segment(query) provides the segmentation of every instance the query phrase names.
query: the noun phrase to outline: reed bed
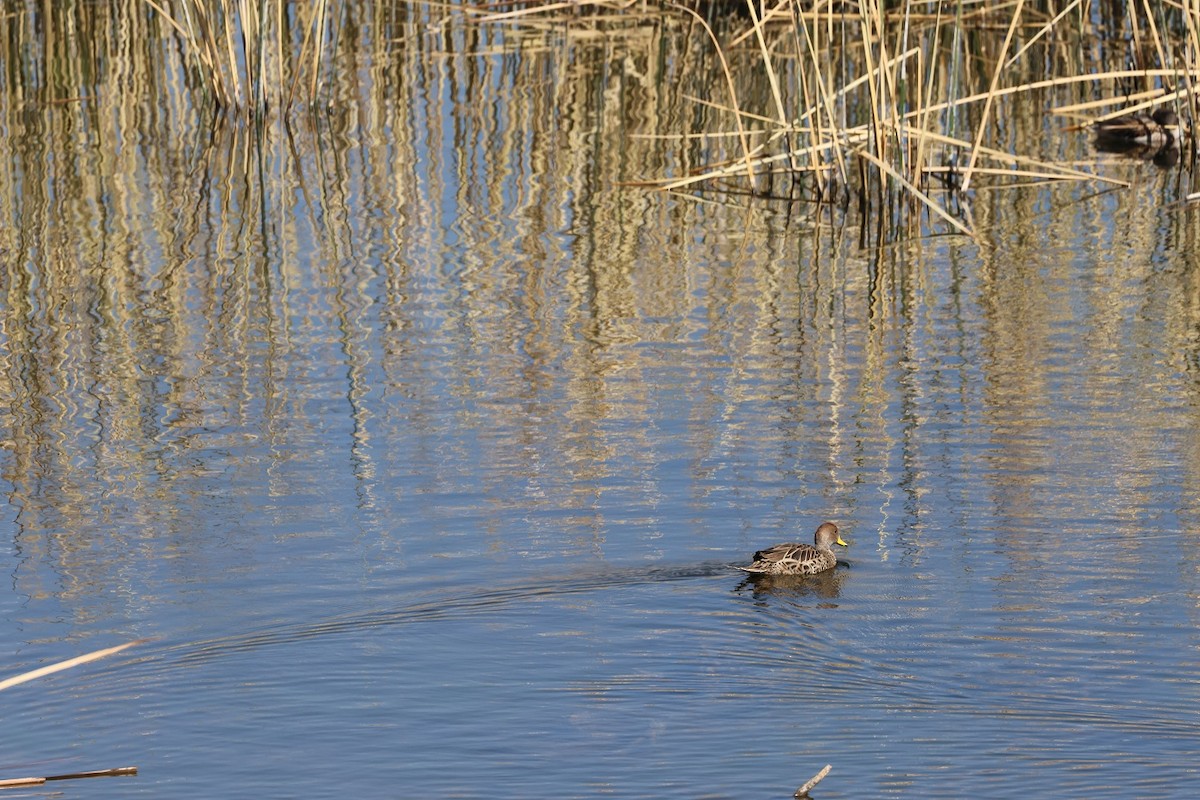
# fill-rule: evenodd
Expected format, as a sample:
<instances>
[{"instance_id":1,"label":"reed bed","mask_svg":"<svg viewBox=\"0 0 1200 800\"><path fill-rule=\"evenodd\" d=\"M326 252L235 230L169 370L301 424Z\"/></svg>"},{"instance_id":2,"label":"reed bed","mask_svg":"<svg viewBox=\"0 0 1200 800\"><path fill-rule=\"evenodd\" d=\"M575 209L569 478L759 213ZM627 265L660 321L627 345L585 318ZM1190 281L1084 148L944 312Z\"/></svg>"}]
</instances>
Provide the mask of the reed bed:
<instances>
[{"instance_id":1,"label":"reed bed","mask_svg":"<svg viewBox=\"0 0 1200 800\"><path fill-rule=\"evenodd\" d=\"M889 228L899 234L924 217L941 230L972 233L964 202L972 189L1084 180L1123 183L1095 171L1094 165L1017 151L1003 132L1025 124L1043 127L1048 134L1086 128L1097 112L1128 113L1170 103L1188 120L1200 41L1200 6L1135 2L1121 4L1005 2L850 2L785 0L762 4L747 0L744 6L733 4L696 8L665 1L660 7L622 8L621 14L674 13L692 27L696 40L711 48L718 70L707 95L692 95L687 99L716 113L702 117L710 127L673 134L674 141L709 144L717 154L683 175L651 180L669 191L720 190L775 195L783 177L789 195L830 204L856 205L864 217L888 218L902 224ZM563 3L548 3L477 14L477 22L523 24L565 14ZM745 94L746 74L758 75L759 92Z\"/></svg>"},{"instance_id":2,"label":"reed bed","mask_svg":"<svg viewBox=\"0 0 1200 800\"><path fill-rule=\"evenodd\" d=\"M285 121L296 110L327 112L344 100L337 89L354 81L366 64L411 63L413 50L432 62L464 49L483 56L512 48L578 46L585 36L602 38L612 61L639 56L647 32L685 40L672 57L684 62L660 73L675 83L657 86L659 125L630 134L655 141L676 169L623 178L682 193L744 193L842 208L883 224L895 239L928 230L970 234L972 192L1050 182L1121 182L1052 143L1102 115L1169 104L1190 121L1200 39L1200 5L1169 3L1032 2L836 0L713 0L630 2L579 0L482 5L417 3L285 3L280 0L143 0L132 4L27 7L0 20L0 31L18 52L38 51L48 65L10 65L9 84L18 96L46 75L76 74L78 88L58 91L53 103L87 97L99 65L126 62L111 69L139 91L185 92L187 112L200 116ZM558 62L567 80L572 59ZM388 102L387 86L371 100Z\"/></svg>"}]
</instances>

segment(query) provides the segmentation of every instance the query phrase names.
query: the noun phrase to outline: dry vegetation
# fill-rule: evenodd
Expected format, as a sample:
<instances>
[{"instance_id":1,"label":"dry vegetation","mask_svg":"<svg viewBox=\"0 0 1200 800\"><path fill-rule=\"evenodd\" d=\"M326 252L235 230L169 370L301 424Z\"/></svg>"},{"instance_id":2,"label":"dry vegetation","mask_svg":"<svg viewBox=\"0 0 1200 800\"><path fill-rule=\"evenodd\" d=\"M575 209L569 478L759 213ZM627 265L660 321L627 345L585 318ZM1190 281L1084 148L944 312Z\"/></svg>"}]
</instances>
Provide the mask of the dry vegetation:
<instances>
[{"instance_id":1,"label":"dry vegetation","mask_svg":"<svg viewBox=\"0 0 1200 800\"><path fill-rule=\"evenodd\" d=\"M42 36L42 51L79 59L79 75L92 74L83 61L94 41L76 49L71 40L89 27L101 37L117 34L107 56L131 60L122 70L143 86L170 91L181 82L194 114L266 121L294 118L296 110L325 111L334 101L330 88L359 68L365 41L376 59L417 48L435 60L449 50L478 48L479 54L526 47L537 37L550 49L574 37L602 37L613 60L639 52L647 29L684 38L675 56L689 63L664 73L677 81L657 88L688 107L645 135L674 155L675 172L626 177L676 191L744 192L854 207L867 219L901 222L924 219L945 231L970 232L970 190L1051 181L1099 179L1094 167L1027 144L1038 139L1017 132L1041 129L1042 139L1105 114L1171 104L1189 121L1200 33L1200 5L1138 2L883 2L879 0L757 3L722 0L706 5L580 1L484 5L402 3L356 5L197 0L143 0L139 3L88 7L88 13L122 17L107 23L9 16L6 37L16 44Z\"/></svg>"},{"instance_id":2,"label":"dry vegetation","mask_svg":"<svg viewBox=\"0 0 1200 800\"><path fill-rule=\"evenodd\" d=\"M1022 152L998 132L1023 126L1079 130L1097 119L1169 105L1187 122L1192 118L1192 89L1200 43L1200 7L1155 3L1066 4L1013 2L802 3L791 0L760 6L749 0L743 14L717 32L697 11L669 3L666 8L693 17L719 58L728 91L693 100L720 108L723 127L689 134L735 142L725 161L704 164L687 176L661 181L673 190L720 183L742 176L741 186L767 192L775 175L801 176L812 200L859 204L865 218L905 218L905 212L924 209L951 228L969 234L964 206L955 204L980 182L999 188L1041 181L1111 180L1082 165ZM760 73L771 91L759 101L739 95L737 72ZM484 17L490 21L517 18L514 12Z\"/></svg>"}]
</instances>

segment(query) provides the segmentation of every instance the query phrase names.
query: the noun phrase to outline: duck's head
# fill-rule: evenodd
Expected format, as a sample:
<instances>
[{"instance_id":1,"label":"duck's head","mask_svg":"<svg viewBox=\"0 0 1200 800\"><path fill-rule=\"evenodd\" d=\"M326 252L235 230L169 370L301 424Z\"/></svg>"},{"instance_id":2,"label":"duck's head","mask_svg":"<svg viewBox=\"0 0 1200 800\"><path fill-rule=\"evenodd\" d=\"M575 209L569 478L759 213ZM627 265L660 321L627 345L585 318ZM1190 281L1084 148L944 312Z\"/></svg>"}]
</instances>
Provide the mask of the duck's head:
<instances>
[{"instance_id":1,"label":"duck's head","mask_svg":"<svg viewBox=\"0 0 1200 800\"><path fill-rule=\"evenodd\" d=\"M1166 108L1158 108L1153 112L1152 117L1156 123L1165 128L1178 127L1179 121L1177 115L1173 110Z\"/></svg>"},{"instance_id":2,"label":"duck's head","mask_svg":"<svg viewBox=\"0 0 1200 800\"><path fill-rule=\"evenodd\" d=\"M836 544L845 547L849 545L841 538L838 527L833 522L824 522L817 528L814 538L815 543L819 548L832 549L832 545Z\"/></svg>"}]
</instances>

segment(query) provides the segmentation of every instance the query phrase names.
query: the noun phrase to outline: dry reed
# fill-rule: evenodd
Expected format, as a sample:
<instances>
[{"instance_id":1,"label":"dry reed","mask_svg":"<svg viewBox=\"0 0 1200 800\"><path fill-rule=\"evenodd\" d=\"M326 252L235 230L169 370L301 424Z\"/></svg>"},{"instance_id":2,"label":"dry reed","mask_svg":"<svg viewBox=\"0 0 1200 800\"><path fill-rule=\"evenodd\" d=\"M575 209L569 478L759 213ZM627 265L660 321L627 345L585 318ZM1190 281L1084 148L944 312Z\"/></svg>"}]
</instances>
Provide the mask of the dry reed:
<instances>
[{"instance_id":1,"label":"dry reed","mask_svg":"<svg viewBox=\"0 0 1200 800\"><path fill-rule=\"evenodd\" d=\"M284 3L217 0L143 0L180 36L192 71L212 105L223 110L231 109L254 116L262 115L273 107L290 107L295 98L297 87L307 74L309 106L318 104L321 74L326 67L326 56L331 39L337 33L333 11L326 0L294 6L296 31L289 29Z\"/></svg>"},{"instance_id":2,"label":"dry reed","mask_svg":"<svg viewBox=\"0 0 1200 800\"><path fill-rule=\"evenodd\" d=\"M102 649L26 672L0 681L0 691L56 672L68 669L113 655L135 645L149 641L146 639L140 639L112 647Z\"/></svg>"}]
</instances>

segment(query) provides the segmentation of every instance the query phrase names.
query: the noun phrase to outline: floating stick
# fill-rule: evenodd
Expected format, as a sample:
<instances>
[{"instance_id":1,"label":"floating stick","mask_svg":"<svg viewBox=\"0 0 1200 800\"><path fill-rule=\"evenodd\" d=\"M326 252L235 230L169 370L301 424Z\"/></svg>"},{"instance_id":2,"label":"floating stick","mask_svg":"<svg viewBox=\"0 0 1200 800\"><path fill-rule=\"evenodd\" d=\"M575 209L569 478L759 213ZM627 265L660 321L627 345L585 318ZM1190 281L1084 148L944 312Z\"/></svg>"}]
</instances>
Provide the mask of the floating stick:
<instances>
[{"instance_id":1,"label":"floating stick","mask_svg":"<svg viewBox=\"0 0 1200 800\"><path fill-rule=\"evenodd\" d=\"M148 641L148 639L140 639L117 646L91 652L87 654L53 664L5 679L0 681L0 690L8 688L52 673L70 668L114 654L134 645Z\"/></svg>"},{"instance_id":2,"label":"floating stick","mask_svg":"<svg viewBox=\"0 0 1200 800\"><path fill-rule=\"evenodd\" d=\"M41 785L49 781L103 777L129 776L137 774L137 767L123 767L119 768L55 775L40 777L34 777L0 780L0 789L24 787Z\"/></svg>"},{"instance_id":3,"label":"floating stick","mask_svg":"<svg viewBox=\"0 0 1200 800\"><path fill-rule=\"evenodd\" d=\"M806 797L809 791L819 783L831 770L831 765L827 765L822 769L812 778L795 791L794 798L800 798Z\"/></svg>"}]
</instances>

